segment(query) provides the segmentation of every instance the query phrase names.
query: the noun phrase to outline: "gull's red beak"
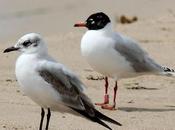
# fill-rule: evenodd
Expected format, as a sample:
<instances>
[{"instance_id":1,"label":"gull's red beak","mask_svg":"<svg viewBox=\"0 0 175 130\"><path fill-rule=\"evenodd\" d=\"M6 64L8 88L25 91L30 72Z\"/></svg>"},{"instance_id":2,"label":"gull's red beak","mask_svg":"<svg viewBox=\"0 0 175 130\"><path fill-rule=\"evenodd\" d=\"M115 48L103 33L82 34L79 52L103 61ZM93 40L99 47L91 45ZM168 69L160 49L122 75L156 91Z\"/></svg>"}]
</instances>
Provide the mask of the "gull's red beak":
<instances>
[{"instance_id":1,"label":"gull's red beak","mask_svg":"<svg viewBox=\"0 0 175 130\"><path fill-rule=\"evenodd\" d=\"M74 27L86 27L86 23L82 22L81 22L74 24Z\"/></svg>"}]
</instances>

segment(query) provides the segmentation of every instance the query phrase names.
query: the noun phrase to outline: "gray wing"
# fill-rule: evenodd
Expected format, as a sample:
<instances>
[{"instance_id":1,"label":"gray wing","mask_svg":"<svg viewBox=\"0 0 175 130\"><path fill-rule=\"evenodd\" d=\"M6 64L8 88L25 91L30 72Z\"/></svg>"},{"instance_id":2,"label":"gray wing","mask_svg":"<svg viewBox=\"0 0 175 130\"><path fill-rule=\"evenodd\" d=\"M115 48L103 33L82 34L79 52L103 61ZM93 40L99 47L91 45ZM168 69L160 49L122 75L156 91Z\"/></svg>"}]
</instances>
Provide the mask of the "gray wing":
<instances>
[{"instance_id":1,"label":"gray wing","mask_svg":"<svg viewBox=\"0 0 175 130\"><path fill-rule=\"evenodd\" d=\"M151 58L149 56L136 42L129 38L128 37L120 36L120 39L117 39L117 43L114 45L114 49L118 52L123 56L125 57L128 62L130 62L130 63L135 71L138 72L142 73L147 72L160 72L162 71L162 67ZM117 34L118 36L116 37L119 37L119 35Z\"/></svg>"},{"instance_id":2,"label":"gray wing","mask_svg":"<svg viewBox=\"0 0 175 130\"><path fill-rule=\"evenodd\" d=\"M109 129L111 129L109 126L102 121L101 120L107 121L114 124L119 125L121 126L122 125L118 122L108 117L96 110L88 97L82 92L83 90L81 85L83 85L83 84L71 71L67 69L62 65L57 63L50 62L44 62L46 63L42 63L42 65L37 68L39 75L48 83L60 94L62 95L62 99L65 105L66 105L72 109L85 117L90 120L96 122Z\"/></svg>"},{"instance_id":3,"label":"gray wing","mask_svg":"<svg viewBox=\"0 0 175 130\"><path fill-rule=\"evenodd\" d=\"M39 67L38 66L38 71L39 75L57 91L62 98L62 102L66 105L71 107L80 109L84 109L84 106L81 100L82 99L83 99L88 102L91 106L93 106L89 98L83 93L84 85L78 78L76 75L62 65L57 63L50 62L46 62Z\"/></svg>"}]
</instances>

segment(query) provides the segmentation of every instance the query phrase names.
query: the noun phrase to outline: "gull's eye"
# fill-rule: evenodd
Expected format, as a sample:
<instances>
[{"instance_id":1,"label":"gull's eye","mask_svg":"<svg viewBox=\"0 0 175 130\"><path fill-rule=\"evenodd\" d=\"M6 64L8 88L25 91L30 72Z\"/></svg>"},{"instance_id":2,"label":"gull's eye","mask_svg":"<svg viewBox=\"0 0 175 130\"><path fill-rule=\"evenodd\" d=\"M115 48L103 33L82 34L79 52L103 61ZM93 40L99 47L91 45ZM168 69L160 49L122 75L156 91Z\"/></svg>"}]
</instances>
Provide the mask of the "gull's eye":
<instances>
[{"instance_id":1,"label":"gull's eye","mask_svg":"<svg viewBox=\"0 0 175 130\"><path fill-rule=\"evenodd\" d=\"M88 19L88 23L91 24L95 24L95 21L91 18L92 19Z\"/></svg>"},{"instance_id":2,"label":"gull's eye","mask_svg":"<svg viewBox=\"0 0 175 130\"><path fill-rule=\"evenodd\" d=\"M32 43L30 40L29 41L25 41L23 44L23 46L27 47L31 45Z\"/></svg>"}]
</instances>

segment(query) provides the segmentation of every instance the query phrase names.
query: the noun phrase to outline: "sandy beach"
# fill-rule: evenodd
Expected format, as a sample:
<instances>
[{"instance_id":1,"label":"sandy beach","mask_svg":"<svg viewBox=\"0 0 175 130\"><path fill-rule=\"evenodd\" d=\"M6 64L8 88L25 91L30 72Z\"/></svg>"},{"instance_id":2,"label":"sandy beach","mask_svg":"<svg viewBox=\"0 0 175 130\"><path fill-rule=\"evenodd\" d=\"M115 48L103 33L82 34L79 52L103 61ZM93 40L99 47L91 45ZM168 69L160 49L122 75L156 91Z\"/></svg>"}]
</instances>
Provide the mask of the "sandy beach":
<instances>
[{"instance_id":1,"label":"sandy beach","mask_svg":"<svg viewBox=\"0 0 175 130\"><path fill-rule=\"evenodd\" d=\"M0 55L1 59L0 78L0 130L34 130L38 129L40 118L40 107L21 92L15 77L15 62L19 53L2 54L3 50L12 45L23 35L30 32L35 32L40 33L48 44L49 52L55 59L64 64L75 72L87 86L86 92L93 102L101 102L103 97L104 86L104 81L100 80L90 80L86 79L91 75L96 78L101 75L92 69L81 55L80 50L80 40L86 29L78 29L73 27L75 22L85 20L91 14L98 11L102 11L106 13L111 17L115 30L121 33L131 37L138 41L141 46L159 63L164 66L175 68L175 7L174 9L175 1L171 0L131 0L133 1L122 0L124 1L116 0L107 1L103 0L90 0L86 1L82 0L57 1L41 0L34 1L12 0L1 0L0 9ZM171 77L166 77L147 75L135 78L119 80L119 88L117 102L118 111L110 111L104 110L97 106L97 109L110 117L122 123L122 127L107 123L115 130L175 130L175 78ZM84 118L68 114L63 114L53 111L50 124L50 130L106 130L103 127ZM136 16L139 20L131 24L120 24L117 19L123 14L129 17ZM110 79L110 98L112 102L114 80ZM140 89L133 89L135 88L142 88Z\"/></svg>"}]
</instances>

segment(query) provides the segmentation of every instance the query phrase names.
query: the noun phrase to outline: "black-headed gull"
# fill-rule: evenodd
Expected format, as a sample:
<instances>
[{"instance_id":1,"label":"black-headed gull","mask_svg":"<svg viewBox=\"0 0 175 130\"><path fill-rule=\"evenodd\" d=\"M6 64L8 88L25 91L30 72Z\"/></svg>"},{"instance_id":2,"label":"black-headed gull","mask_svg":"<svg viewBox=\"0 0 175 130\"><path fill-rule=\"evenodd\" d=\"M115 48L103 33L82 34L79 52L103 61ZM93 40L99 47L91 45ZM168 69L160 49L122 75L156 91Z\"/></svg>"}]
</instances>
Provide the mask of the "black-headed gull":
<instances>
[{"instance_id":1,"label":"black-headed gull","mask_svg":"<svg viewBox=\"0 0 175 130\"><path fill-rule=\"evenodd\" d=\"M113 123L117 125L122 125L114 120L108 117L96 110L91 101L83 91L85 86L74 73L63 65L57 62L51 57L48 55L47 48L45 42L39 34L33 33L23 35L13 47L8 48L3 52L5 53L13 51L19 51L23 53L17 58L16 64L16 76L19 83L23 92L35 102L41 106L41 118L39 130L42 130L43 121L45 112L44 113L44 109L48 109L46 128L48 130L49 122L51 114L51 110L55 110L64 113L68 112L69 113L78 113L83 116L91 120L100 124L109 129L112 129L101 120L104 120Z\"/></svg>"},{"instance_id":2,"label":"black-headed gull","mask_svg":"<svg viewBox=\"0 0 175 130\"><path fill-rule=\"evenodd\" d=\"M118 86L117 85L117 81L120 79L133 77L145 74L168 75L168 76L173 75L175 75L174 70L164 67L163 67L154 61L137 43L137 42L125 36L114 31L113 31L110 18L105 14L102 12L101 12L90 15L85 22L81 22L74 25L76 27L84 27L88 28L88 30L83 36L81 42L81 53L92 67L95 70L106 76L105 79L105 91L104 102L102 103L96 103L96 105L100 105L101 107L105 109L114 110L116 106L116 95ZM108 77L113 77L116 82L114 89L114 92L113 105L109 105L108 84Z\"/></svg>"}]
</instances>

